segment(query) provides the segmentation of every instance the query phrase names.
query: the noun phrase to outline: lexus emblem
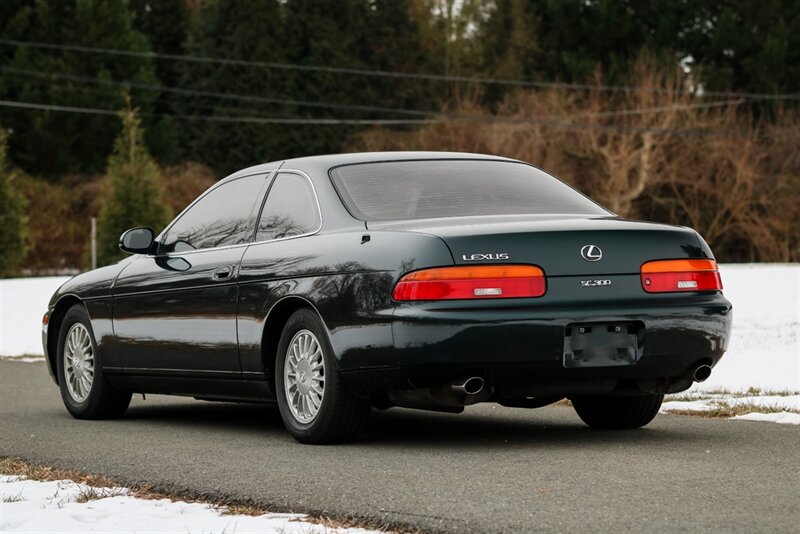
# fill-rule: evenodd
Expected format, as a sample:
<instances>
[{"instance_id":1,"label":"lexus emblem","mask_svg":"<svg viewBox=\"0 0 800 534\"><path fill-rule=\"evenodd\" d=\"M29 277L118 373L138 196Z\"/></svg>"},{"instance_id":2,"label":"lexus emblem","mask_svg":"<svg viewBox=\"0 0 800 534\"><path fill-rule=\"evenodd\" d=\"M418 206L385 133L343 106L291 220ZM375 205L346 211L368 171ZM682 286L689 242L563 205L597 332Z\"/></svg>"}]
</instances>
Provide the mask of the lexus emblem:
<instances>
[{"instance_id":1,"label":"lexus emblem","mask_svg":"<svg viewBox=\"0 0 800 534\"><path fill-rule=\"evenodd\" d=\"M584 260L592 262L601 260L603 255L602 251L599 246L593 245L586 245L581 248L581 255Z\"/></svg>"}]
</instances>

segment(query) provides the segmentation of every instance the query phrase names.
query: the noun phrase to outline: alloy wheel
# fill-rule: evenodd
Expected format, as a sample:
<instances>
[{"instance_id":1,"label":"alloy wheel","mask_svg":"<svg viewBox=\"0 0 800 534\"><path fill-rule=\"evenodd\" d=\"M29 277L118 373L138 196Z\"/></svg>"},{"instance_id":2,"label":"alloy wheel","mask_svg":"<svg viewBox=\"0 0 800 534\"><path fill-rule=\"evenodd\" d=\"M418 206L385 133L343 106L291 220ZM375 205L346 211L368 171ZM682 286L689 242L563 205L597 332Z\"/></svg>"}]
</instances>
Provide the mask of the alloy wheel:
<instances>
[{"instance_id":1,"label":"alloy wheel","mask_svg":"<svg viewBox=\"0 0 800 534\"><path fill-rule=\"evenodd\" d=\"M78 403L84 402L90 393L94 377L94 356L92 342L88 331L82 323L75 323L70 329L66 337L64 352L64 374L68 391L73 400Z\"/></svg>"},{"instance_id":2,"label":"alloy wheel","mask_svg":"<svg viewBox=\"0 0 800 534\"><path fill-rule=\"evenodd\" d=\"M284 389L289 408L294 418L299 422L305 424L312 422L317 416L324 397L325 385L325 369L323 353L319 341L311 331L304 329L297 332L291 340L287 349L284 365Z\"/></svg>"}]
</instances>

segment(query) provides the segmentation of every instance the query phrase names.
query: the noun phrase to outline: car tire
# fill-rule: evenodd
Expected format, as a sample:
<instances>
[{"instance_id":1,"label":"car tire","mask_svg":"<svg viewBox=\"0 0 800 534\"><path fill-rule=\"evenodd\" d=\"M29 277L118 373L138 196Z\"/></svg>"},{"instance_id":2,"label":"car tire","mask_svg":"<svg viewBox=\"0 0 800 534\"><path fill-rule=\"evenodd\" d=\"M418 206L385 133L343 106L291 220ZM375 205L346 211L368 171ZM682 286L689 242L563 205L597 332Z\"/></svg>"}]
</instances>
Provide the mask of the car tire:
<instances>
[{"instance_id":1,"label":"car tire","mask_svg":"<svg viewBox=\"0 0 800 534\"><path fill-rule=\"evenodd\" d=\"M354 397L346 385L338 369L337 363L324 326L318 315L310 309L301 309L294 313L285 324L279 343L275 369L276 394L281 416L287 429L300 443L317 444L338 443L354 439L365 425L370 411L369 404Z\"/></svg>"},{"instance_id":2,"label":"car tire","mask_svg":"<svg viewBox=\"0 0 800 534\"><path fill-rule=\"evenodd\" d=\"M89 316L83 304L76 304L69 309L65 315L59 330L56 362L58 381L62 399L68 411L77 419L107 419L121 417L127 409L133 394L116 389L107 379L103 370L102 354L98 351Z\"/></svg>"},{"instance_id":3,"label":"car tire","mask_svg":"<svg viewBox=\"0 0 800 534\"><path fill-rule=\"evenodd\" d=\"M664 397L663 393L654 395L628 396L584 396L571 399L574 408L580 418L588 425L593 428L604 429L630 429L637 428L647 425L658 413Z\"/></svg>"}]
</instances>

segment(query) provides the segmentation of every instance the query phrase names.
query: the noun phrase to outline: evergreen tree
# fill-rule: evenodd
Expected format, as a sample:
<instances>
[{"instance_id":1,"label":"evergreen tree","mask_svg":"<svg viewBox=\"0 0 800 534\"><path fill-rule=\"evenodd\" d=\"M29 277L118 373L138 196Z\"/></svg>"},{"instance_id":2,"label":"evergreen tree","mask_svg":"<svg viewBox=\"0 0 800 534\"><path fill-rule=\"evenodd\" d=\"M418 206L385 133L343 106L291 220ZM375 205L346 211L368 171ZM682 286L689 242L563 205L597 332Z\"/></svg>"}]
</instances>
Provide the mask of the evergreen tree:
<instances>
[{"instance_id":1,"label":"evergreen tree","mask_svg":"<svg viewBox=\"0 0 800 534\"><path fill-rule=\"evenodd\" d=\"M431 14L429 10L420 10L413 0L375 0L369 2L366 17L363 24L363 35L355 44L362 68L411 73L418 72L426 73L437 72L434 59L425 46L425 26L430 24ZM360 77L356 80L355 97L356 102L388 107L424 110L436 110L440 102L438 98L442 88L441 83L415 79L371 77ZM399 115L395 118L414 118ZM373 119L378 114L372 114Z\"/></svg>"},{"instance_id":2,"label":"evergreen tree","mask_svg":"<svg viewBox=\"0 0 800 534\"><path fill-rule=\"evenodd\" d=\"M197 56L255 61L283 61L282 20L282 8L279 0L242 0L235 2L224 0L206 0L192 21L186 46L186 53ZM180 139L185 158L208 164L221 175L251 165L285 157L282 127L263 124L187 121L181 124ZM249 66L198 62L187 62L182 65L182 87L212 92L246 95L265 98L285 97L280 90L285 72ZM181 100L180 112L184 114L222 117L239 116L285 116L285 110L270 104L213 97L187 97Z\"/></svg>"},{"instance_id":3,"label":"evergreen tree","mask_svg":"<svg viewBox=\"0 0 800 534\"><path fill-rule=\"evenodd\" d=\"M413 72L428 71L430 56L423 46L422 25L414 0L244 0L233 3L220 0L209 0L204 3L192 23L186 50L191 55L314 66ZM442 86L432 86L423 81L365 76L354 74L193 62L184 64L183 86L221 93L235 93L264 98L311 101L322 106L311 106L261 103L231 99L190 97L184 100L182 113L197 115L235 116L240 115L313 119L318 118L409 118L405 115L326 108L323 104L367 105L413 109L435 109L434 93ZM271 125L189 122L182 126L182 147L188 158L209 164L222 174L250 165L275 159L341 151L357 127L338 125Z\"/></svg>"},{"instance_id":4,"label":"evergreen tree","mask_svg":"<svg viewBox=\"0 0 800 534\"><path fill-rule=\"evenodd\" d=\"M113 83L131 82L158 85L151 58L16 46L10 59L4 60L4 69L0 74L0 98L34 103L88 108L119 109L124 106L123 88ZM68 173L89 173L101 171L119 127L112 117L105 115L23 110L12 110L5 108L2 121L15 132L11 140L11 153L16 164L33 174L55 177ZM149 50L145 36L133 29L127 0L39 0L34 4L24 3L8 23L13 26L10 35L29 41L145 52ZM136 93L134 101L143 111L152 111L152 102L157 93L143 90Z\"/></svg>"},{"instance_id":5,"label":"evergreen tree","mask_svg":"<svg viewBox=\"0 0 800 534\"><path fill-rule=\"evenodd\" d=\"M132 12L134 28L146 36L152 51L163 54L182 54L189 29L191 20L191 13L187 0L130 0L130 8ZM166 59L156 59L155 64L156 73L159 80L163 85L173 87L179 84L181 73L179 68L180 62Z\"/></svg>"},{"instance_id":6,"label":"evergreen tree","mask_svg":"<svg viewBox=\"0 0 800 534\"><path fill-rule=\"evenodd\" d=\"M369 64L363 61L361 54L366 43L365 34L371 18L368 3L363 0L289 0L286 4L286 56L289 63L312 66L325 66L360 69L367 68ZM390 106L390 99L376 102L370 96L370 86L380 84L372 77L329 72L308 72L295 70L285 73L288 94L303 95L301 99L319 102L341 104ZM292 126L282 127L288 140L288 156L297 156L339 152L348 136L358 130L354 127L341 125L323 126ZM365 119L376 115L341 109L298 107L289 111L297 117L314 118L342 118Z\"/></svg>"},{"instance_id":7,"label":"evergreen tree","mask_svg":"<svg viewBox=\"0 0 800 534\"><path fill-rule=\"evenodd\" d=\"M486 74L492 78L503 79L533 79L538 78L534 63L539 53L538 46L538 23L533 6L526 5L525 0L497 0L493 10L483 26L481 34ZM499 86L489 86L486 93L490 100L498 100L504 89Z\"/></svg>"},{"instance_id":8,"label":"evergreen tree","mask_svg":"<svg viewBox=\"0 0 800 534\"><path fill-rule=\"evenodd\" d=\"M153 51L157 53L179 55L184 53L184 45L187 38L191 17L191 12L186 0L130 0L134 28L146 36ZM179 156L177 133L180 126L169 116L164 116L153 121L146 129L146 140L152 154L159 162L175 163ZM154 61L155 71L160 84L166 87L175 87L181 84L181 62L157 57ZM155 113L166 115L176 113L175 101L182 96L169 93L160 93L158 99L154 104Z\"/></svg>"},{"instance_id":9,"label":"evergreen tree","mask_svg":"<svg viewBox=\"0 0 800 534\"><path fill-rule=\"evenodd\" d=\"M25 218L24 213L25 204L24 197L14 188L14 177L7 160L7 132L0 124L0 277L14 274L21 264L25 254L24 223Z\"/></svg>"},{"instance_id":10,"label":"evergreen tree","mask_svg":"<svg viewBox=\"0 0 800 534\"><path fill-rule=\"evenodd\" d=\"M159 186L160 170L148 152L144 142L144 132L136 110L129 107L119 114L122 124L122 130L114 145L114 150L108 161L107 173L111 182L112 194L101 211L98 221L98 244L97 257L98 265L107 265L122 258L124 254L118 247L119 236L127 229L139 226L152 227L157 233L168 222L169 214Z\"/></svg>"},{"instance_id":11,"label":"evergreen tree","mask_svg":"<svg viewBox=\"0 0 800 534\"><path fill-rule=\"evenodd\" d=\"M797 92L800 85L800 0L762 0L758 2L747 0L727 0L723 2L702 2L690 3L693 7L687 14L680 40L681 53L693 56L695 64L699 66L705 88L713 90L735 90L770 93L784 93Z\"/></svg>"},{"instance_id":12,"label":"evergreen tree","mask_svg":"<svg viewBox=\"0 0 800 534\"><path fill-rule=\"evenodd\" d=\"M795 93L800 75L800 0L724 0L717 2L679 2L668 0L496 0L490 15L477 34L484 47L484 72L522 72L525 79L549 81L585 82L599 66L605 82L613 84L630 84L630 64L644 49L670 68L683 59L691 56L706 90ZM522 55L508 54L516 48Z\"/></svg>"}]
</instances>

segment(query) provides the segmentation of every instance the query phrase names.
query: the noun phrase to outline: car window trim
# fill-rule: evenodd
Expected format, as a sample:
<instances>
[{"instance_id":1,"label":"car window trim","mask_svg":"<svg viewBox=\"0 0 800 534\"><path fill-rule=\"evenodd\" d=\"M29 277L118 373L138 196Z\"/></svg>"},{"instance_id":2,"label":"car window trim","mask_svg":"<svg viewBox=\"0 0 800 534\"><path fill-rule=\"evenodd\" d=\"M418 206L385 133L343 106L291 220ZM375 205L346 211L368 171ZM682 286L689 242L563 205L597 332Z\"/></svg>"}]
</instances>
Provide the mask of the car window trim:
<instances>
[{"instance_id":1,"label":"car window trim","mask_svg":"<svg viewBox=\"0 0 800 534\"><path fill-rule=\"evenodd\" d=\"M313 181L308 174L302 171L294 169L280 169L275 172L268 189L262 200L261 206L256 217L256 222L252 238L253 240L249 245L277 242L311 236L321 232L323 225L323 217L320 203L316 188ZM266 240L256 241L258 229L263 212L270 193L280 174L294 174L302 177L310 184L315 199L317 213L319 217L319 224L316 230L302 234Z\"/></svg>"},{"instance_id":2,"label":"car window trim","mask_svg":"<svg viewBox=\"0 0 800 534\"><path fill-rule=\"evenodd\" d=\"M158 244L158 250L156 254L148 254L147 257L175 257L213 250L220 250L247 246L252 244L253 235L248 242L179 252L167 252L161 253L160 249L164 245L161 241L162 237L168 234L169 231L192 207L209 194L223 186L241 179L248 178L255 176L263 176L264 183L259 190L258 196L264 195L261 205L267 196L264 194L265 188L268 192L277 173L277 170L265 170L267 171L256 172L240 176L229 180L221 181L210 187L179 213L161 233L157 236L155 240ZM256 223L258 221L261 213L259 208L258 215L255 219Z\"/></svg>"}]
</instances>

